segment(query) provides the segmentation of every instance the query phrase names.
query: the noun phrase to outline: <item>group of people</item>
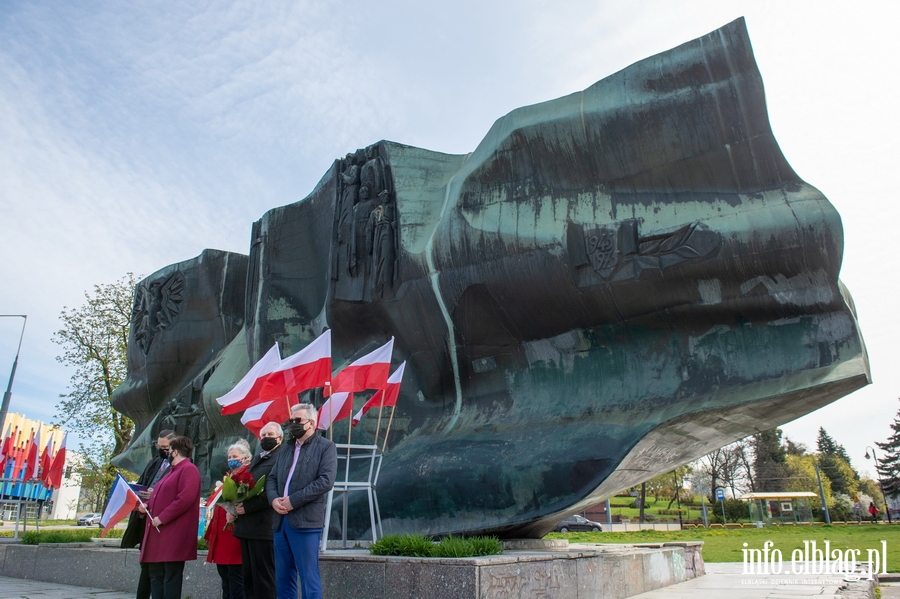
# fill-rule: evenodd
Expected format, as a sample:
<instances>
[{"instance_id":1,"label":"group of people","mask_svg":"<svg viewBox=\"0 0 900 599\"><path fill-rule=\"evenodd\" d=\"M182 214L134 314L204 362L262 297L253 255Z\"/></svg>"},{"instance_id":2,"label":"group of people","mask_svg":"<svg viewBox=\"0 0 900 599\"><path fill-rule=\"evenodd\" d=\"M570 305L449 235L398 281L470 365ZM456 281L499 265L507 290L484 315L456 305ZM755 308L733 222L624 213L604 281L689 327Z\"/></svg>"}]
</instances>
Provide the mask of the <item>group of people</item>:
<instances>
[{"instance_id":1,"label":"group of people","mask_svg":"<svg viewBox=\"0 0 900 599\"><path fill-rule=\"evenodd\" d=\"M240 440L229 447L226 456L230 477L247 470L255 482L266 476L265 492L234 505L231 511L216 505L205 536L208 543L207 562L215 563L221 580L223 599L296 599L299 579L302 599L322 599L318 560L319 548L325 517L325 495L333 487L337 466L336 448L331 441L316 433L317 411L310 403L292 406L289 422L290 441L285 442L282 424L269 422L260 431L260 452L254 457L246 440ZM193 446L190 439L167 430L160 433L156 443L158 453L148 464L137 482L148 489L139 493L144 503L132 514L122 540L122 547L132 548L140 545L141 570L136 599L180 599L185 561L197 559L197 537L201 488L201 475L191 460Z\"/></svg>"}]
</instances>

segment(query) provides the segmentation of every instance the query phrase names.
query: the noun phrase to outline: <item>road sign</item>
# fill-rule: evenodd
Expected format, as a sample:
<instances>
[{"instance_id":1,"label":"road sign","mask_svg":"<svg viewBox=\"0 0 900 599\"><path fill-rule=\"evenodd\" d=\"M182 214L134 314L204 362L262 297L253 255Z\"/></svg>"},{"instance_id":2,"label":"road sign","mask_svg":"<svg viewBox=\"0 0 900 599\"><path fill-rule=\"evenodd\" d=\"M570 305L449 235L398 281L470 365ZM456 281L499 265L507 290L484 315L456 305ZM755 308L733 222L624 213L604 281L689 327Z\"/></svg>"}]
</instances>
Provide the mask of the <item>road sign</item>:
<instances>
[{"instance_id":1,"label":"road sign","mask_svg":"<svg viewBox=\"0 0 900 599\"><path fill-rule=\"evenodd\" d=\"M725 493L724 489L720 488L716 488L716 498L721 501L725 499Z\"/></svg>"}]
</instances>

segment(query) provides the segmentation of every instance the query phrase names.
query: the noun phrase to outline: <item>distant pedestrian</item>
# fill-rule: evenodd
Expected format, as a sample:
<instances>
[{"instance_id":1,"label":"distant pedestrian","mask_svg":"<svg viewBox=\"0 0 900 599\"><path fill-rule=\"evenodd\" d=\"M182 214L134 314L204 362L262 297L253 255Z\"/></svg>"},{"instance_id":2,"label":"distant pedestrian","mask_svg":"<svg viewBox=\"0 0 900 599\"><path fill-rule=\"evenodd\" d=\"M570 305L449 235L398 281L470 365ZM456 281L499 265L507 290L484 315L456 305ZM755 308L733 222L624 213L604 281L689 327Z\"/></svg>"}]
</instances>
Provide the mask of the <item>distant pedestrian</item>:
<instances>
[{"instance_id":1,"label":"distant pedestrian","mask_svg":"<svg viewBox=\"0 0 900 599\"><path fill-rule=\"evenodd\" d=\"M877 517L878 511L873 502L870 502L870 504L868 508L868 510L872 518L873 523L877 522Z\"/></svg>"},{"instance_id":2,"label":"distant pedestrian","mask_svg":"<svg viewBox=\"0 0 900 599\"><path fill-rule=\"evenodd\" d=\"M853 506L852 511L852 516L855 521L860 522L862 518L862 507L861 503L859 499L855 497Z\"/></svg>"}]
</instances>

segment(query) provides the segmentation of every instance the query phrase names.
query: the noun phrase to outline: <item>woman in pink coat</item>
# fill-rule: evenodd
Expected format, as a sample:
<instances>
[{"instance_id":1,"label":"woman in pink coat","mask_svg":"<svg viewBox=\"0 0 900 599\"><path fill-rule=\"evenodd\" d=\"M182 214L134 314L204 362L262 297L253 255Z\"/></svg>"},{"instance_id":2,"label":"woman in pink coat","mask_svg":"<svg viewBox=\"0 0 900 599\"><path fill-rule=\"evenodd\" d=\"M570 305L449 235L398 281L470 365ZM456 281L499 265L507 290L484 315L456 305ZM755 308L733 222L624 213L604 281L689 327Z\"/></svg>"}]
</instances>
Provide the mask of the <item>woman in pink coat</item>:
<instances>
[{"instance_id":1,"label":"woman in pink coat","mask_svg":"<svg viewBox=\"0 0 900 599\"><path fill-rule=\"evenodd\" d=\"M199 511L201 478L198 470L189 459L193 449L191 439L178 435L170 440L170 460L172 465L167 474L157 483L147 504L148 517L140 554L140 562L148 564L152 599L181 599L184 561L197 559L197 537L199 521Z\"/></svg>"}]
</instances>

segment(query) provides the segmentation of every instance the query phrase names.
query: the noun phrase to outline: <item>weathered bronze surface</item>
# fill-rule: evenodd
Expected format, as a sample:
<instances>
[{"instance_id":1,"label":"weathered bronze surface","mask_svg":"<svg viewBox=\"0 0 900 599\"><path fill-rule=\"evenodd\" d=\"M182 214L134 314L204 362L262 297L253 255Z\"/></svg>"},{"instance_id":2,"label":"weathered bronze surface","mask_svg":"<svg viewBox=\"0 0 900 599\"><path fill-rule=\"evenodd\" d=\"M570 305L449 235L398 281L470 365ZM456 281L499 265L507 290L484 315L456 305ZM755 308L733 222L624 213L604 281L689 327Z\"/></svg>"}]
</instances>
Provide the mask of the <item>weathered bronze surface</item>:
<instances>
[{"instance_id":1,"label":"weathered bronze surface","mask_svg":"<svg viewBox=\"0 0 900 599\"><path fill-rule=\"evenodd\" d=\"M746 435L790 421L871 382L867 359L849 295L838 279L843 241L839 215L820 192L796 176L779 149L768 123L763 88L742 19L708 35L630 66L579 93L514 111L497 121L478 147L469 155L448 155L385 141L338 159L307 198L266 213L252 228L249 258L219 254L206 279L198 275L210 254L154 273L137 289L129 381L116 394L115 405L135 418L140 434L120 464L140 464L155 431L175 426L195 437L206 461L245 432L235 417L220 417L214 399L228 391L275 341L285 356L298 352L326 328L332 328L336 369L396 336L394 362L409 361L378 488L385 532L416 531L431 534L490 532L508 536L540 536L559 518ZM367 417L353 432L353 442L372 441L375 419ZM350 534L364 535L368 525L361 509ZM205 470L214 479L224 467L213 458ZM346 421L337 424L336 440L346 440Z\"/></svg>"}]
</instances>

